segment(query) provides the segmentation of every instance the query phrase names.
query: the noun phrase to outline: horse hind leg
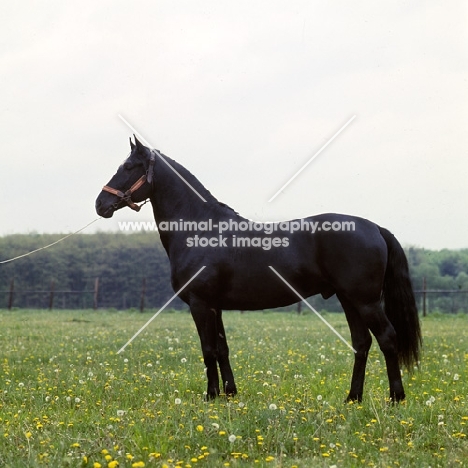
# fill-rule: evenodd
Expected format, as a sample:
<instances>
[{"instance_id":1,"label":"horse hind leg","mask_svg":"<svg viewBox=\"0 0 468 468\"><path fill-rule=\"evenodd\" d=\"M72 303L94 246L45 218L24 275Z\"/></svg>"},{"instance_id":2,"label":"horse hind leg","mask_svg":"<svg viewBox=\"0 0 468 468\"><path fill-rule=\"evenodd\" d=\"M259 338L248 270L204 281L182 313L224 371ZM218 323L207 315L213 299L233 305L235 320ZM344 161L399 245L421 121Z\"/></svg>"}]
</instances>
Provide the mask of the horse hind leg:
<instances>
[{"instance_id":1,"label":"horse hind leg","mask_svg":"<svg viewBox=\"0 0 468 468\"><path fill-rule=\"evenodd\" d=\"M398 402L405 399L405 394L402 381L398 356L398 345L396 332L393 326L384 312L379 301L373 304L360 307L358 310L365 323L375 337L384 356L386 364L390 391L390 399L394 402Z\"/></svg>"},{"instance_id":2,"label":"horse hind leg","mask_svg":"<svg viewBox=\"0 0 468 468\"><path fill-rule=\"evenodd\" d=\"M365 373L368 356L368 354L372 341L368 328L358 312L351 303L343 297L338 296L345 312L346 318L350 329L353 347L356 352L354 358L354 365L352 374L351 385L346 401L356 401L361 402L362 400L365 377Z\"/></svg>"}]
</instances>

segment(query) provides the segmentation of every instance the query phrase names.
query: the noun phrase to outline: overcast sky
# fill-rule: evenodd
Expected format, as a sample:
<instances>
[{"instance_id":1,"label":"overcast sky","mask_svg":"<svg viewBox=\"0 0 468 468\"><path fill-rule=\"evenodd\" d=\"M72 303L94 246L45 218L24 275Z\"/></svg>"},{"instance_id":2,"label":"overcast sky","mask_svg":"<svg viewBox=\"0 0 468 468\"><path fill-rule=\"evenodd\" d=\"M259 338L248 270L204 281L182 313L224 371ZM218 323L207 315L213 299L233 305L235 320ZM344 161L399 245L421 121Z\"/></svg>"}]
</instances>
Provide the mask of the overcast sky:
<instances>
[{"instance_id":1,"label":"overcast sky","mask_svg":"<svg viewBox=\"0 0 468 468\"><path fill-rule=\"evenodd\" d=\"M131 132L117 116L122 115L157 148L187 167L216 197L249 218L259 220L283 220L326 212L347 213L365 217L391 230L402 244L431 248L468 248L468 52L466 1L385 2L365 1L167 1L2 2L0 8L0 121L1 135L0 234L39 232L70 233L96 218L94 200L130 150L128 140ZM118 229L117 221L152 220L152 210L147 206L138 214L126 208L109 220L101 219L86 231ZM356 119L270 204L271 196L355 114Z\"/></svg>"}]
</instances>

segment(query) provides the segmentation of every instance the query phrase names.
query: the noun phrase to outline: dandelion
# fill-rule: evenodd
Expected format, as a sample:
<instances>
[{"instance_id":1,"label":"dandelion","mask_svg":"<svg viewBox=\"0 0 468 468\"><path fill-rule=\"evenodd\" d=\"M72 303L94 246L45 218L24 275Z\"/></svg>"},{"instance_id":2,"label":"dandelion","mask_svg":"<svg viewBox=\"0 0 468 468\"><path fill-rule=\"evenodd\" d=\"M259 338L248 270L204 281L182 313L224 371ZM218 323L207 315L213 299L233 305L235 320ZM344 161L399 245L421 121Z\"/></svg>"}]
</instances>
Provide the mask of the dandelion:
<instances>
[{"instance_id":1,"label":"dandelion","mask_svg":"<svg viewBox=\"0 0 468 468\"><path fill-rule=\"evenodd\" d=\"M181 400L180 398L176 398L174 401L174 402L176 405L180 405L181 404Z\"/></svg>"},{"instance_id":2,"label":"dandelion","mask_svg":"<svg viewBox=\"0 0 468 468\"><path fill-rule=\"evenodd\" d=\"M75 403L80 403L80 401L81 401L79 397L76 397L75 399Z\"/></svg>"},{"instance_id":3,"label":"dandelion","mask_svg":"<svg viewBox=\"0 0 468 468\"><path fill-rule=\"evenodd\" d=\"M241 402L239 402L238 405L239 408L244 408L245 407L245 403Z\"/></svg>"},{"instance_id":4,"label":"dandelion","mask_svg":"<svg viewBox=\"0 0 468 468\"><path fill-rule=\"evenodd\" d=\"M182 358L181 359L181 363L186 363L187 361L188 360L184 357Z\"/></svg>"},{"instance_id":5,"label":"dandelion","mask_svg":"<svg viewBox=\"0 0 468 468\"><path fill-rule=\"evenodd\" d=\"M453 377L454 382L455 381L458 381L460 377L459 378L459 374L455 373Z\"/></svg>"},{"instance_id":6,"label":"dandelion","mask_svg":"<svg viewBox=\"0 0 468 468\"><path fill-rule=\"evenodd\" d=\"M108 468L115 468L119 466L119 464L117 460L114 460L108 463Z\"/></svg>"},{"instance_id":7,"label":"dandelion","mask_svg":"<svg viewBox=\"0 0 468 468\"><path fill-rule=\"evenodd\" d=\"M277 410L277 405L273 403L272 402L269 406L269 409L272 410Z\"/></svg>"},{"instance_id":8,"label":"dandelion","mask_svg":"<svg viewBox=\"0 0 468 468\"><path fill-rule=\"evenodd\" d=\"M198 432L203 432L204 428L202 425L198 425L197 424L196 429Z\"/></svg>"},{"instance_id":9,"label":"dandelion","mask_svg":"<svg viewBox=\"0 0 468 468\"><path fill-rule=\"evenodd\" d=\"M125 412L124 410L117 410L117 416L120 417L124 416Z\"/></svg>"},{"instance_id":10,"label":"dandelion","mask_svg":"<svg viewBox=\"0 0 468 468\"><path fill-rule=\"evenodd\" d=\"M219 425L218 423L213 423L210 425L212 425L214 429L218 430L220 426Z\"/></svg>"},{"instance_id":11,"label":"dandelion","mask_svg":"<svg viewBox=\"0 0 468 468\"><path fill-rule=\"evenodd\" d=\"M22 382L21 382L17 385L21 388L24 387L24 383Z\"/></svg>"},{"instance_id":12,"label":"dandelion","mask_svg":"<svg viewBox=\"0 0 468 468\"><path fill-rule=\"evenodd\" d=\"M142 461L138 461L140 462L136 462L131 465L132 467L133 468L141 468L145 467L145 463Z\"/></svg>"},{"instance_id":13,"label":"dandelion","mask_svg":"<svg viewBox=\"0 0 468 468\"><path fill-rule=\"evenodd\" d=\"M229 442L234 443L236 440L236 435L232 434L228 437Z\"/></svg>"},{"instance_id":14,"label":"dandelion","mask_svg":"<svg viewBox=\"0 0 468 468\"><path fill-rule=\"evenodd\" d=\"M98 462L94 462L93 467L94 468L102 468L102 465Z\"/></svg>"},{"instance_id":15,"label":"dandelion","mask_svg":"<svg viewBox=\"0 0 468 468\"><path fill-rule=\"evenodd\" d=\"M323 397L321 396L323 395L317 395L316 399L318 400L316 401L321 401Z\"/></svg>"},{"instance_id":16,"label":"dandelion","mask_svg":"<svg viewBox=\"0 0 468 468\"><path fill-rule=\"evenodd\" d=\"M431 396L426 402L427 407L428 406L432 406L432 405L435 401L435 397Z\"/></svg>"}]
</instances>

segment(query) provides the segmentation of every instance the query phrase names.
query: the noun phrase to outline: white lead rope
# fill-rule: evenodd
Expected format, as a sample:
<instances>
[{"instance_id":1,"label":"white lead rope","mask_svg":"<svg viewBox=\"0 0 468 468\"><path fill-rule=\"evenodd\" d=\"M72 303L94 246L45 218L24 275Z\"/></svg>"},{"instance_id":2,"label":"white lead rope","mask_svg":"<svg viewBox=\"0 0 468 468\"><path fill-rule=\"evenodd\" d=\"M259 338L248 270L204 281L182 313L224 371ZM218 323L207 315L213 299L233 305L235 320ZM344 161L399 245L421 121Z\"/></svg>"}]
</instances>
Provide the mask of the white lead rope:
<instances>
[{"instance_id":1,"label":"white lead rope","mask_svg":"<svg viewBox=\"0 0 468 468\"><path fill-rule=\"evenodd\" d=\"M8 263L13 261L30 255L39 251L44 250L63 241L64 240L82 231L92 224L101 219L103 218L99 217L88 223L88 224L80 229L63 237L52 243L48 245L39 248L24 254L17 256L13 258L2 261L0 261L0 264L3 264Z\"/></svg>"}]
</instances>

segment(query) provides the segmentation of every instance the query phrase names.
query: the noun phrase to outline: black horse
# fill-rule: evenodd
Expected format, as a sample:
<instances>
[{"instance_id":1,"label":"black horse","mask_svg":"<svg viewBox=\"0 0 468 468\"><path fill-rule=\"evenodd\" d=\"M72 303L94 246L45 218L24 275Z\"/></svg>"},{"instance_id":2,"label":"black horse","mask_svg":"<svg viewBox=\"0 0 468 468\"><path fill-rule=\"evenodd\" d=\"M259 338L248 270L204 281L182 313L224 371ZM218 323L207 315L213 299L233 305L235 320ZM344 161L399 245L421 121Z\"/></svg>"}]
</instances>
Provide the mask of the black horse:
<instances>
[{"instance_id":1,"label":"black horse","mask_svg":"<svg viewBox=\"0 0 468 468\"><path fill-rule=\"evenodd\" d=\"M373 333L385 357L392 401L399 401L405 398L400 369L400 363L410 369L418 363L421 340L420 325L405 254L400 244L389 231L365 219L339 214L324 214L278 224L256 223L242 217L228 206L220 202L186 169L174 160L144 146L135 137L135 145L130 139L131 153L96 199L96 211L101 217L110 218L115 211L126 206L139 211L138 202L150 199L162 243L170 260L172 288L177 292L204 266L203 270L179 295L188 304L199 334L208 379L207 398L213 398L220 394L218 368L219 364L224 394L233 396L237 391L229 359L229 351L222 319L222 310L257 310L284 306L298 302L298 294L305 298L319 293L326 299L336 294L342 305L350 328L355 357L350 391L346 400L362 400L366 364ZM273 267L291 287L283 283L269 266Z\"/></svg>"}]
</instances>

